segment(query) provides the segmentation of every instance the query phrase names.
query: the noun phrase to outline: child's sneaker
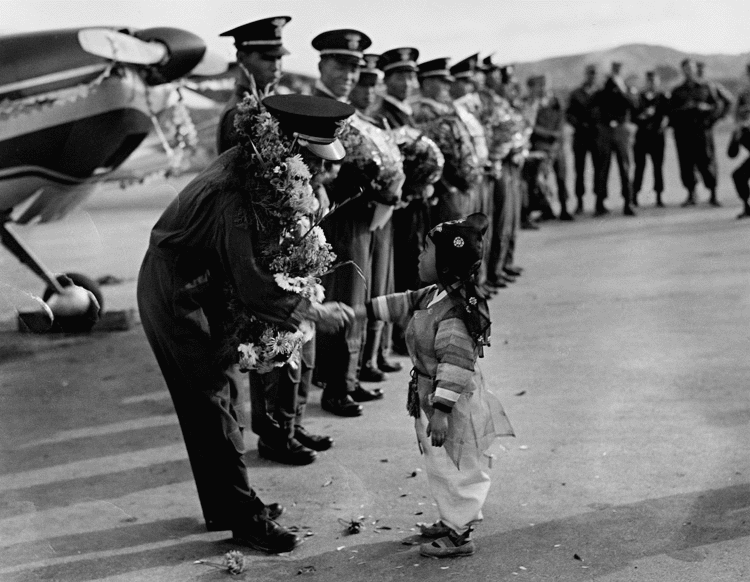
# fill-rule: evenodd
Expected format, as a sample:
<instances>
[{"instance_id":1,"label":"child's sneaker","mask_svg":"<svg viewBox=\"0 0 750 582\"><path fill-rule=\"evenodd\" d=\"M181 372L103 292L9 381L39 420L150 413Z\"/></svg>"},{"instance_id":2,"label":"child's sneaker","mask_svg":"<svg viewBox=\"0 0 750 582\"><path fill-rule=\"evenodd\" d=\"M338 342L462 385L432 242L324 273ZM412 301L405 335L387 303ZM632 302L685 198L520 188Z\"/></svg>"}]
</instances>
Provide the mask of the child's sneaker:
<instances>
[{"instance_id":1,"label":"child's sneaker","mask_svg":"<svg viewBox=\"0 0 750 582\"><path fill-rule=\"evenodd\" d=\"M420 529L420 533L423 537L432 538L440 538L449 535L452 531L449 527L444 524L440 519L432 524L428 524L422 523L418 524Z\"/></svg>"},{"instance_id":2,"label":"child's sneaker","mask_svg":"<svg viewBox=\"0 0 750 582\"><path fill-rule=\"evenodd\" d=\"M441 558L452 557L463 557L472 555L476 552L476 547L471 537L472 528L458 537L453 531L448 535L435 540L429 543L422 544L420 548L420 554L427 557Z\"/></svg>"}]
</instances>

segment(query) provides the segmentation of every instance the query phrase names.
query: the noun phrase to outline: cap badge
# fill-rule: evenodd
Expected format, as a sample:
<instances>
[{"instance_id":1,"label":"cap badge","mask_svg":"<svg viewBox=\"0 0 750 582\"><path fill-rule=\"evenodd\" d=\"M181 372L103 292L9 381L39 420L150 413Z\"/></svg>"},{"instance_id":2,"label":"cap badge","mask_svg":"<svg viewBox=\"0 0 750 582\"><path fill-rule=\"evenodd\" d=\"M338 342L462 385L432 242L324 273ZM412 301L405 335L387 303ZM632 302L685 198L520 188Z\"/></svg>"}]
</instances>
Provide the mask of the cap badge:
<instances>
[{"instance_id":1,"label":"cap badge","mask_svg":"<svg viewBox=\"0 0 750 582\"><path fill-rule=\"evenodd\" d=\"M454 247L458 248L462 248L463 247L465 243L463 238L461 237L455 237L453 241L453 243Z\"/></svg>"},{"instance_id":2,"label":"cap badge","mask_svg":"<svg viewBox=\"0 0 750 582\"><path fill-rule=\"evenodd\" d=\"M344 36L348 42L348 49L353 51L358 50L361 38L361 35L354 33L348 33Z\"/></svg>"},{"instance_id":3,"label":"cap badge","mask_svg":"<svg viewBox=\"0 0 750 582\"><path fill-rule=\"evenodd\" d=\"M399 50L400 58L402 59L400 60L405 62L411 60L411 49L407 48L403 48Z\"/></svg>"},{"instance_id":4,"label":"cap badge","mask_svg":"<svg viewBox=\"0 0 750 582\"><path fill-rule=\"evenodd\" d=\"M277 18L273 20L272 19L271 23L275 28L275 32L276 38L281 38L282 34L282 30L286 23L287 23L286 19L282 18Z\"/></svg>"},{"instance_id":5,"label":"cap badge","mask_svg":"<svg viewBox=\"0 0 750 582\"><path fill-rule=\"evenodd\" d=\"M376 55L367 55L364 57L367 64L367 69L370 70L374 70L377 68L378 58L380 58Z\"/></svg>"}]
</instances>

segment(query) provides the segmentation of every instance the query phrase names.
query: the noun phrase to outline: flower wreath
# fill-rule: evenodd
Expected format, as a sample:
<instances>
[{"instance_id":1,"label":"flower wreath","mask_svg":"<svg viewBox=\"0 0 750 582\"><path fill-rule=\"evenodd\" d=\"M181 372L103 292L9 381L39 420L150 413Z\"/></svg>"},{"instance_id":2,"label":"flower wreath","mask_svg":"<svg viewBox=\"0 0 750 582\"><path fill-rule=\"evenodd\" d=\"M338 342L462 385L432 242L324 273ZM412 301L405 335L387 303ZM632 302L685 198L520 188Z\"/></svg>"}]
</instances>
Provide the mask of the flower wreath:
<instances>
[{"instance_id":1,"label":"flower wreath","mask_svg":"<svg viewBox=\"0 0 750 582\"><path fill-rule=\"evenodd\" d=\"M239 141L239 167L244 194L242 209L236 220L239 225L252 228L256 234L258 266L271 272L279 287L317 303L324 301L324 291L318 278L329 270L336 257L322 230L312 219L319 206L311 185L311 172L300 154L296 153L297 143L281 133L278 122L262 105L260 97L255 91L238 105L239 112L235 119L235 127ZM300 346L313 337L313 327L305 321L298 331L291 332L277 325L263 322L245 308L230 285L224 290L229 310L224 332L228 342L222 351L224 355L232 354L232 363L238 363L243 371L251 370L266 373L287 363L296 366L299 360Z\"/></svg>"}]
</instances>

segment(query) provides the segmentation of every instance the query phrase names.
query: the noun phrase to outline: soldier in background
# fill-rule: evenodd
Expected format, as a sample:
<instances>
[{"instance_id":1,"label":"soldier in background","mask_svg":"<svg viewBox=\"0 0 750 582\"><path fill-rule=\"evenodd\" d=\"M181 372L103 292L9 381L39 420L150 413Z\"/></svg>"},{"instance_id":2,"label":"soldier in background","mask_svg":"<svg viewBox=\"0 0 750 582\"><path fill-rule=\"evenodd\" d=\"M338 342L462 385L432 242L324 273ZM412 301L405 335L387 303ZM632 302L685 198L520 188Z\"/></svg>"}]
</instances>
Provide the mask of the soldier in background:
<instances>
[{"instance_id":1,"label":"soldier in background","mask_svg":"<svg viewBox=\"0 0 750 582\"><path fill-rule=\"evenodd\" d=\"M736 103L735 118L735 125L729 148L728 155L733 158L737 156L742 145L750 154L750 82L743 89L739 95ZM739 167L735 169L732 175L736 190L743 203L743 211L736 217L739 219L750 218L750 156ZM750 81L750 62L746 68L747 77Z\"/></svg>"},{"instance_id":2,"label":"soldier in background","mask_svg":"<svg viewBox=\"0 0 750 582\"><path fill-rule=\"evenodd\" d=\"M731 113L732 107L734 103L734 98L730 91L720 83L716 81L710 80L705 76L706 64L701 61L695 61L696 74L696 78L700 81L704 82L715 92L715 96L719 104L719 109L717 112L717 121L727 116Z\"/></svg>"},{"instance_id":3,"label":"soldier in background","mask_svg":"<svg viewBox=\"0 0 750 582\"><path fill-rule=\"evenodd\" d=\"M543 155L545 159L540 159L536 169L531 171L527 181L530 192L534 186L541 165L545 165L554 172L560 211L558 218L564 221L570 221L574 219L567 209L567 202L568 194L566 180L567 164L564 147L564 130L565 116L559 101L547 87L545 74L529 77L527 82L530 92L529 99L535 102L536 116L530 143L531 152ZM555 218L554 214L549 205L549 201L544 200L542 204L551 214L548 218Z\"/></svg>"},{"instance_id":4,"label":"soldier in background","mask_svg":"<svg viewBox=\"0 0 750 582\"><path fill-rule=\"evenodd\" d=\"M370 271L368 281L370 299L394 292L393 251L393 235L392 218L390 217L372 231L370 254ZM368 320L362 352L362 361L359 373L360 382L380 382L385 380L385 372L393 372L401 369L400 365L387 360L386 355L390 350L390 343L391 326L382 321ZM357 109L357 113L373 125L383 130L389 129L387 122L379 110L372 111L377 101L377 88L383 79L383 73L378 67L380 55L374 54L364 54L365 65L360 70L359 80L352 91L350 97L351 104ZM388 138L391 148L398 148L395 142ZM383 132L384 139L388 136Z\"/></svg>"},{"instance_id":5,"label":"soldier in background","mask_svg":"<svg viewBox=\"0 0 750 582\"><path fill-rule=\"evenodd\" d=\"M395 209L392 219L393 229L393 248L399 251L393 255L394 280L395 292L419 289L418 258L424 247L426 234L429 229L430 221L428 200L421 196L410 198L403 198L400 206ZM378 113L383 117L390 128L395 129L406 126L415 127L414 112L409 100L419 92L417 60L420 52L414 47L398 47L384 52L380 57L378 64L384 75L385 93ZM402 355L408 355L404 338L405 327L394 322L392 336L392 350ZM384 371L396 371L401 366L394 362L383 361L379 363L379 368Z\"/></svg>"},{"instance_id":6,"label":"soldier in background","mask_svg":"<svg viewBox=\"0 0 750 582\"><path fill-rule=\"evenodd\" d=\"M419 78L422 96L414 103L416 125L429 137L435 141L443 154L445 161L442 178L435 185L436 205L432 207L431 220L433 224L462 218L468 215L473 207L473 198L482 170L479 164L470 133L458 114L450 96L450 89L453 78L448 67L449 58L439 58L419 64Z\"/></svg>"},{"instance_id":7,"label":"soldier in background","mask_svg":"<svg viewBox=\"0 0 750 582\"><path fill-rule=\"evenodd\" d=\"M373 205L375 195L371 183L376 176L367 176L353 161L364 157L363 152L349 151L337 176L327 187L331 202L339 206L321 225L342 266L323 278L327 298L336 300L351 306L363 306L368 298L368 276L371 272L371 257ZM337 416L352 417L361 415L363 409L359 403L384 398L382 389L366 389L358 382L361 351L365 335L364 322L359 321L345 330L334 333L317 334L317 378L325 384L320 407ZM360 76L360 68L365 65L364 52L371 44L370 38L360 31L351 29L337 29L318 34L311 43L320 54L319 70L320 77L315 84L314 95L347 102ZM373 127L363 116L357 115L352 118L351 124Z\"/></svg>"},{"instance_id":8,"label":"soldier in background","mask_svg":"<svg viewBox=\"0 0 750 582\"><path fill-rule=\"evenodd\" d=\"M673 89L670 99L668 113L677 149L682 183L688 192L687 197L682 206L696 205L696 170L701 174L704 184L710 191L710 205L720 206L716 193L717 183L717 166L713 140L712 127L723 111L714 91L705 83L696 78L693 61L688 58L682 61L681 66L684 77L683 83Z\"/></svg>"},{"instance_id":9,"label":"soldier in background","mask_svg":"<svg viewBox=\"0 0 750 582\"><path fill-rule=\"evenodd\" d=\"M654 180L654 190L656 194L656 207L663 207L662 195L664 188L663 173L662 169L665 149L665 129L667 124L668 96L658 88L658 78L655 71L646 71L646 87L639 93L634 118L637 128L634 147L635 172L633 182L633 205L638 207L638 195L641 189L647 156L651 158Z\"/></svg>"},{"instance_id":10,"label":"soldier in background","mask_svg":"<svg viewBox=\"0 0 750 582\"><path fill-rule=\"evenodd\" d=\"M262 93L272 92L281 77L282 72L281 59L291 53L282 45L282 32L284 27L292 18L287 16L279 16L259 20L240 26L220 34L220 36L234 38L238 70L234 93L222 111L218 124L217 143L217 153L220 154L236 144L234 121L237 111L237 106L249 92L251 94L256 90Z\"/></svg>"},{"instance_id":11,"label":"soldier in background","mask_svg":"<svg viewBox=\"0 0 750 582\"><path fill-rule=\"evenodd\" d=\"M515 243L515 237L521 216L517 209L521 195L517 172L513 169L514 137L516 130L516 114L508 101L501 96L503 75L500 67L488 56L482 61L484 72L484 86L478 90L483 106L480 118L485 125L490 159L493 167L493 183L489 233L489 243L487 247L487 283L497 288L504 288L521 274L521 269L512 265L512 247ZM508 271L508 267L512 268L513 272Z\"/></svg>"},{"instance_id":12,"label":"soldier in background","mask_svg":"<svg viewBox=\"0 0 750 582\"><path fill-rule=\"evenodd\" d=\"M567 120L574 130L572 141L572 146L574 157L575 179L575 194L578 202L575 210L575 214L582 214L584 205L583 201L585 193L585 185L584 181L586 161L587 156L590 155L593 163L596 151L595 138L595 125L592 108L592 99L598 88L596 84L597 70L595 65L591 64L585 68L585 79L582 85L577 88L571 93L566 111Z\"/></svg>"},{"instance_id":13,"label":"soldier in background","mask_svg":"<svg viewBox=\"0 0 750 582\"><path fill-rule=\"evenodd\" d=\"M492 178L492 167L490 163L486 131L480 119L482 104L477 88L478 76L484 76L478 68L478 62L479 54L477 53L460 61L451 67L450 71L454 79L450 90L454 105L459 116L466 126L471 136L481 173L475 188L475 192L473 196L473 206L469 213L479 212L487 216L492 216L491 199L494 182ZM488 297L497 293L497 287L488 284L486 263L483 259L476 277L476 281L479 291ZM488 232L484 233L486 249L490 239Z\"/></svg>"},{"instance_id":14,"label":"soldier in background","mask_svg":"<svg viewBox=\"0 0 750 582\"><path fill-rule=\"evenodd\" d=\"M631 131L630 120L634 105L634 100L621 75L622 63L613 62L611 72L604 85L593 97L592 102L596 123L595 188L596 199L595 216L607 214L608 210L604 204L608 194L608 181L612 155L616 157L621 185L621 193L623 200L623 215L634 217L635 213L632 208L632 188L630 172L631 162Z\"/></svg>"},{"instance_id":15,"label":"soldier in background","mask_svg":"<svg viewBox=\"0 0 750 582\"><path fill-rule=\"evenodd\" d=\"M311 340L302 346L300 366L285 365L265 374L249 372L249 388L251 408L251 429L259 437L258 450L261 457L285 464L302 465L312 463L317 457L316 451L328 450L334 444L330 436L310 434L302 424L315 363L315 341ZM234 94L223 110L217 130L217 148L219 154L236 145L238 141L234 125L238 105L245 96L258 90L267 93L272 93L281 75L281 57L290 53L282 44L282 29L291 20L286 15L255 21L225 32L220 36L231 36L235 40L239 72Z\"/></svg>"}]
</instances>

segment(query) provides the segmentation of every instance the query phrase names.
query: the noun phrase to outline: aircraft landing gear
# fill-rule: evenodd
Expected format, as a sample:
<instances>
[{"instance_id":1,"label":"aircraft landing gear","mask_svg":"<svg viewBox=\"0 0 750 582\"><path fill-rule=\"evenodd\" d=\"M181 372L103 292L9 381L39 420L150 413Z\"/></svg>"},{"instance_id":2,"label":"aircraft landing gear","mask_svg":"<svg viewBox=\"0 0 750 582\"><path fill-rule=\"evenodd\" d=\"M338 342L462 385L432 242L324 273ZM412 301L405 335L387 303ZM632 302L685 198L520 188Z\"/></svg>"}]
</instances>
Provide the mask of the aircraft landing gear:
<instances>
[{"instance_id":1,"label":"aircraft landing gear","mask_svg":"<svg viewBox=\"0 0 750 582\"><path fill-rule=\"evenodd\" d=\"M48 270L7 226L11 221L8 215L0 216L0 243L6 248L20 261L29 268L48 285L43 295L43 300L49 303L55 318L53 325L63 331L77 333L90 331L98 319L103 301L101 290L98 284L84 275L72 273L55 276ZM66 290L70 285L82 288L93 295L96 301L91 301L87 293L85 300L80 292L76 294ZM56 301L54 295L60 296Z\"/></svg>"}]
</instances>

